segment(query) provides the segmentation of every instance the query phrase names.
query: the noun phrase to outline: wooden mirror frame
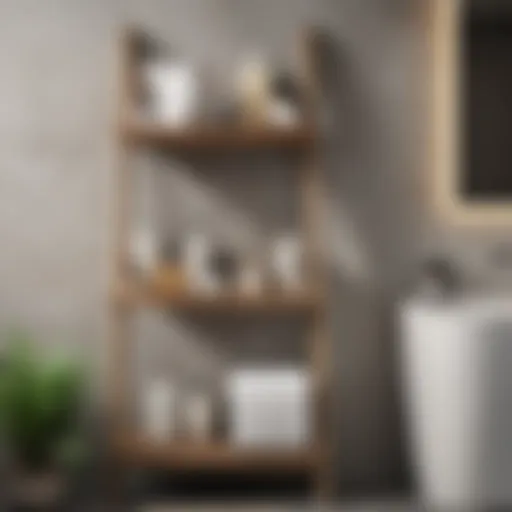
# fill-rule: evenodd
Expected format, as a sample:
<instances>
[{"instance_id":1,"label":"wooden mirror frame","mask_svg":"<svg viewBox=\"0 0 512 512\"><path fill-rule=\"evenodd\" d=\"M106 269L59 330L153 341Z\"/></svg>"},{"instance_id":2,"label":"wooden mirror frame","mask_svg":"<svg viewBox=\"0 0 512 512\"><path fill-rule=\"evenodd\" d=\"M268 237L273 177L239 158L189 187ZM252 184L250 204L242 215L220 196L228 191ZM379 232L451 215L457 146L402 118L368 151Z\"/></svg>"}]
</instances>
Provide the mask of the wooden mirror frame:
<instances>
[{"instance_id":1,"label":"wooden mirror frame","mask_svg":"<svg viewBox=\"0 0 512 512\"><path fill-rule=\"evenodd\" d=\"M464 14L464 5L467 0L428 0L430 27L431 68L432 76L430 93L432 100L429 104L430 126L429 132L432 143L429 147L432 182L431 196L434 213L438 215L441 221L452 224L484 226L512 224L512 200L466 200L459 191L460 174L463 167L462 134L460 127L463 120L463 113L461 107L463 90L461 86L463 41L462 34Z\"/></svg>"}]
</instances>

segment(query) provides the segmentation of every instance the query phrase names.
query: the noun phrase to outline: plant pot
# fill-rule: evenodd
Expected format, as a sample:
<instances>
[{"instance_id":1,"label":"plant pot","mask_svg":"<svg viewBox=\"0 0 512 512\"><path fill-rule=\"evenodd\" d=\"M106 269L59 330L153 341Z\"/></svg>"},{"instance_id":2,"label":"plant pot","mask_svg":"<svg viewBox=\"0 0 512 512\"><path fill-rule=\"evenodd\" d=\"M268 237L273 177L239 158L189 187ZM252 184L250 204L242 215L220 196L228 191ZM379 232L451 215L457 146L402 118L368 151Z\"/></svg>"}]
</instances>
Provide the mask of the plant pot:
<instances>
[{"instance_id":1,"label":"plant pot","mask_svg":"<svg viewBox=\"0 0 512 512\"><path fill-rule=\"evenodd\" d=\"M63 503L65 495L65 479L56 471L49 470L45 471L19 472L13 477L10 489L11 500L16 510L29 512L54 511Z\"/></svg>"}]
</instances>

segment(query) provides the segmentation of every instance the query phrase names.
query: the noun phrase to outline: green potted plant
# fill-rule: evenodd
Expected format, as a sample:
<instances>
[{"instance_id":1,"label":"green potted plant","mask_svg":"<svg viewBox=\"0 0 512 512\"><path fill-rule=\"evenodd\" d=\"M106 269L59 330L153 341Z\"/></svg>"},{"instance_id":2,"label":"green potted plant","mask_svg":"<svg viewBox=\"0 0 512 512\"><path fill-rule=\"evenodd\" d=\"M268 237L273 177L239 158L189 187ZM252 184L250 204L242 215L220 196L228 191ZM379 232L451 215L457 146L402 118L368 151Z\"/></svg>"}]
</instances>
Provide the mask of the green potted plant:
<instances>
[{"instance_id":1,"label":"green potted plant","mask_svg":"<svg viewBox=\"0 0 512 512\"><path fill-rule=\"evenodd\" d=\"M51 508L53 504L63 499L66 491L66 479L83 459L86 453L80 418L84 395L84 372L78 363L50 351L37 350L27 337L18 334L10 335L0 369L0 437L7 451L12 481L8 487L16 504L30 509Z\"/></svg>"}]
</instances>

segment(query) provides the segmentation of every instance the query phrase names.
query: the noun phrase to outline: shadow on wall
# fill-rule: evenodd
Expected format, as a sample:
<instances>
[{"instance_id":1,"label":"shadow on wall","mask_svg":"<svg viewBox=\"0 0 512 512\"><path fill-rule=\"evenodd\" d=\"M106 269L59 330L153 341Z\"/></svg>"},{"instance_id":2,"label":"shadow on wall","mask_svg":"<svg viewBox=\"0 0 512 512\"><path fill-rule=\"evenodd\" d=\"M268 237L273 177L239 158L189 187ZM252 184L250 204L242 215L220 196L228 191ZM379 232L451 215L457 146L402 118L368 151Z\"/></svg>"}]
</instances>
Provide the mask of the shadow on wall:
<instances>
[{"instance_id":1,"label":"shadow on wall","mask_svg":"<svg viewBox=\"0 0 512 512\"><path fill-rule=\"evenodd\" d=\"M401 426L396 345L393 298L383 291L386 266L382 245L397 239L395 234L388 231L397 227L385 225L389 220L376 209L376 182L380 174L370 153L378 145L367 98L346 48L326 33L319 44L322 79L326 104L322 111L325 134L326 204L327 246L330 263L330 283L332 326L336 382L335 403L335 432L341 489L351 491L367 490L371 487L386 489L406 485L406 469L403 430Z\"/></svg>"}]
</instances>

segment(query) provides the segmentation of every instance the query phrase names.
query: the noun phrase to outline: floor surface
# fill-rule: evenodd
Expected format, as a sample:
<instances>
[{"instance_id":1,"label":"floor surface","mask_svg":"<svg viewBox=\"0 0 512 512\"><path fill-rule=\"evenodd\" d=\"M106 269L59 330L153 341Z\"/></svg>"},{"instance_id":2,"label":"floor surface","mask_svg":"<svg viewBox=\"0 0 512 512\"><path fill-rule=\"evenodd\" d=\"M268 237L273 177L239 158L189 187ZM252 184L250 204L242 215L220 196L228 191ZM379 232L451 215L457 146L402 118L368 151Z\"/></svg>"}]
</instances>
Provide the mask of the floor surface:
<instances>
[{"instance_id":1,"label":"floor surface","mask_svg":"<svg viewBox=\"0 0 512 512\"><path fill-rule=\"evenodd\" d=\"M306 512L310 511L315 512L401 512L415 512L419 509L413 505L410 501L400 500L390 500L368 501L363 501L342 503L335 505L322 505L308 506L295 504L261 505L234 504L224 505L221 504L196 506L192 505L181 506L175 505L156 505L141 508L140 512L251 512Z\"/></svg>"}]
</instances>

